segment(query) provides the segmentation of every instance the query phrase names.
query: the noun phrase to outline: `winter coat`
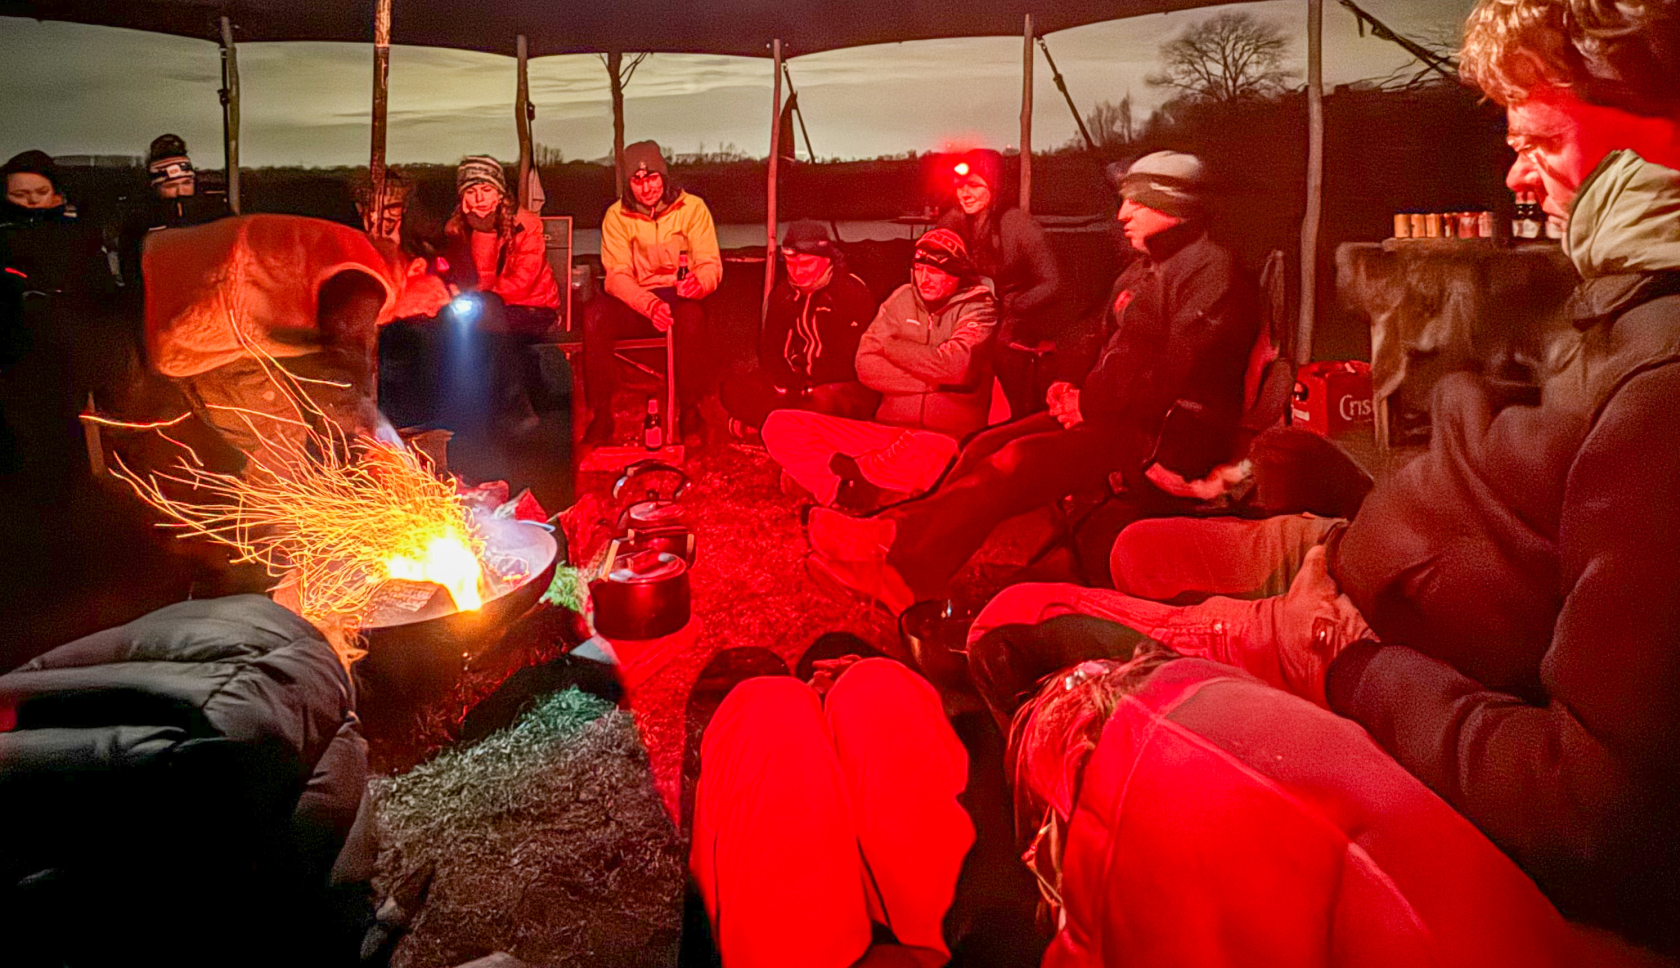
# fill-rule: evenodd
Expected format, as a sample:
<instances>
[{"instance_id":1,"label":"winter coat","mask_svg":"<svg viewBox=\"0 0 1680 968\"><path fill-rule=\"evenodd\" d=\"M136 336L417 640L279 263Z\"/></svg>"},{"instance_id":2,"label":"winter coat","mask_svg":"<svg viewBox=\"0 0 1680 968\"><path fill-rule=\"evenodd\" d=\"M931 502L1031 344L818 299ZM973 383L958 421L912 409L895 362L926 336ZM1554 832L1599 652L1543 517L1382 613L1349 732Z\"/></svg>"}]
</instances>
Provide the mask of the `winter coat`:
<instances>
[{"instance_id":1,"label":"winter coat","mask_svg":"<svg viewBox=\"0 0 1680 968\"><path fill-rule=\"evenodd\" d=\"M1230 251L1209 239L1204 229L1190 222L1151 239L1151 253L1134 261L1120 274L1110 304L1113 331L1082 387L1078 405L1085 420L1111 437L1122 458L1117 464L1133 486L1142 486L1144 466L1152 457L1186 479L1197 480L1234 454L1243 408L1243 380L1261 323L1257 289ZM1176 407L1180 415L1173 427L1165 428L1166 415Z\"/></svg>"},{"instance_id":2,"label":"winter coat","mask_svg":"<svg viewBox=\"0 0 1680 968\"><path fill-rule=\"evenodd\" d=\"M963 238L978 273L992 280L994 293L1000 303L1000 339L1028 344L1059 338L1066 322L1058 263L1044 231L1031 215L1015 207L998 214L993 208L971 217L955 206L942 215L938 227L951 229Z\"/></svg>"},{"instance_id":3,"label":"winter coat","mask_svg":"<svg viewBox=\"0 0 1680 968\"><path fill-rule=\"evenodd\" d=\"M913 284L906 284L887 297L860 342L855 364L859 381L884 395L874 418L884 424L936 431L960 439L986 425L993 387L992 355L997 326L995 299L983 285L959 290L936 311L928 309Z\"/></svg>"},{"instance_id":4,"label":"winter coat","mask_svg":"<svg viewBox=\"0 0 1680 968\"><path fill-rule=\"evenodd\" d=\"M260 595L183 602L52 650L0 678L0 927L6 938L8 964L117 964L161 959L173 964L354 964L359 931L356 904L342 910L332 901L331 876L360 808L367 775L367 747L359 732L350 680L334 652L314 626Z\"/></svg>"},{"instance_id":5,"label":"winter coat","mask_svg":"<svg viewBox=\"0 0 1680 968\"><path fill-rule=\"evenodd\" d=\"M1328 682L1331 707L1363 724L1380 744L1513 857L1566 913L1672 949L1680 948L1680 560L1680 199L1680 174L1619 151L1600 164L1574 201L1565 246L1584 280L1570 300L1576 330L1564 338L1536 404L1507 400L1498 384L1466 372L1442 380L1434 396L1432 448L1371 493L1330 557L1331 572L1385 644L1353 646L1333 663Z\"/></svg>"},{"instance_id":6,"label":"winter coat","mask_svg":"<svg viewBox=\"0 0 1680 968\"><path fill-rule=\"evenodd\" d=\"M444 226L452 262L471 263L475 277L468 285L478 291L498 295L506 305L556 309L561 305L561 292L547 257L547 243L540 217L526 209L518 208L510 238L504 239L493 233L473 230L459 211Z\"/></svg>"},{"instance_id":7,"label":"winter coat","mask_svg":"<svg viewBox=\"0 0 1680 968\"><path fill-rule=\"evenodd\" d=\"M254 349L280 360L318 352L341 335L319 332L318 297L321 285L340 272L360 273L376 283L387 295L377 322L419 314L414 305L437 306L430 289L442 285L424 272L424 263L403 257L392 244L377 244L361 231L323 220L283 215L253 215L220 220L206 225L152 233L145 246L146 346L150 365L164 375L180 378L197 375L251 355ZM373 333L353 335L354 339L372 340Z\"/></svg>"},{"instance_id":8,"label":"winter coat","mask_svg":"<svg viewBox=\"0 0 1680 968\"><path fill-rule=\"evenodd\" d=\"M799 290L784 280L773 289L759 345L760 369L774 385L784 389L856 381L855 357L862 335L876 314L876 302L867 287L857 276L837 270L835 277L825 286L809 293Z\"/></svg>"},{"instance_id":9,"label":"winter coat","mask_svg":"<svg viewBox=\"0 0 1680 968\"><path fill-rule=\"evenodd\" d=\"M72 207L64 205L49 209L28 209L0 202L0 269L10 277L7 281L22 290L64 295L74 298L101 298L114 293L115 282L102 248L99 228L81 219Z\"/></svg>"},{"instance_id":10,"label":"winter coat","mask_svg":"<svg viewBox=\"0 0 1680 968\"><path fill-rule=\"evenodd\" d=\"M659 298L651 290L676 286L682 255L686 254L689 272L698 280L703 296L714 292L722 280L723 266L712 216L702 198L680 191L674 201L650 215L625 206L622 200L614 203L603 218L600 252L605 272L604 289L649 319Z\"/></svg>"},{"instance_id":11,"label":"winter coat","mask_svg":"<svg viewBox=\"0 0 1680 968\"><path fill-rule=\"evenodd\" d=\"M1043 962L1044 968L1122 968L1135 965L1313 965L1337 968L1425 965L1464 968L1645 964L1600 958L1615 946L1569 926L1529 879L1466 821L1387 756L1360 727L1222 664L1181 658L1156 669L1108 718L1094 749L1046 749L1032 769L1064 770L1075 797L1060 866L1065 919Z\"/></svg>"}]
</instances>

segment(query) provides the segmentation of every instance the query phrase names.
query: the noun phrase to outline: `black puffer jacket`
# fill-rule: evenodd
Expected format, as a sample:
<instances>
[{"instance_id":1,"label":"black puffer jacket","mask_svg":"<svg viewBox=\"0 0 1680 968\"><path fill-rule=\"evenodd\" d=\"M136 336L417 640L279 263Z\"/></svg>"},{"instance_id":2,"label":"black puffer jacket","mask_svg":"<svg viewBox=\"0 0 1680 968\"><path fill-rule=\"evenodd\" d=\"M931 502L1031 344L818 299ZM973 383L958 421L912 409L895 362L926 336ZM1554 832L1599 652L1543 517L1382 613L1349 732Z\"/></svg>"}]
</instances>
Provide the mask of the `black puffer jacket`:
<instances>
[{"instance_id":1,"label":"black puffer jacket","mask_svg":"<svg viewBox=\"0 0 1680 968\"><path fill-rule=\"evenodd\" d=\"M264 597L248 595L181 603L55 649L0 678L0 924L8 965L98 965L127 963L324 965L355 962L367 895L363 886L345 882L348 856L340 857L366 787L367 753L353 709L351 682L317 629Z\"/></svg>"}]
</instances>

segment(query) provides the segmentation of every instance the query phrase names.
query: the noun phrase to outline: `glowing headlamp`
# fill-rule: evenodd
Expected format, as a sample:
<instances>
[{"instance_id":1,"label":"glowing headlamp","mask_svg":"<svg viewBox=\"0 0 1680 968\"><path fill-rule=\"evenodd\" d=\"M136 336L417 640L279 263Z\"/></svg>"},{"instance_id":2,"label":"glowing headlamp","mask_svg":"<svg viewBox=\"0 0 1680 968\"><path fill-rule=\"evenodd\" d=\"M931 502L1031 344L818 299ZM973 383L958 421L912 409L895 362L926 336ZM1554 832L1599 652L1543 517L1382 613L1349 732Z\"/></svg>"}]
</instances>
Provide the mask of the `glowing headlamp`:
<instances>
[{"instance_id":1,"label":"glowing headlamp","mask_svg":"<svg viewBox=\"0 0 1680 968\"><path fill-rule=\"evenodd\" d=\"M960 177L966 177L971 171L970 165L966 162L960 162L955 165L953 170L956 175Z\"/></svg>"}]
</instances>

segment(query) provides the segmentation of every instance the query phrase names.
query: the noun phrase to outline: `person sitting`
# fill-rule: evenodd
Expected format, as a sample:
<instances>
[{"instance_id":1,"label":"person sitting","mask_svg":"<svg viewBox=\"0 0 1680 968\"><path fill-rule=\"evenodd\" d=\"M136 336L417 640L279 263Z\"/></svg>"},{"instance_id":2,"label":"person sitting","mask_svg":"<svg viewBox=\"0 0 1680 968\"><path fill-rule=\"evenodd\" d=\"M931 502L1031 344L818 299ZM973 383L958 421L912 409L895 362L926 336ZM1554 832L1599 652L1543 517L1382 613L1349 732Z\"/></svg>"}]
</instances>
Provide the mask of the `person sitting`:
<instances>
[{"instance_id":1,"label":"person sitting","mask_svg":"<svg viewBox=\"0 0 1680 968\"><path fill-rule=\"evenodd\" d=\"M968 755L945 716L936 689L901 664L885 658L850 656L815 663L811 684L783 674L749 678L730 689L703 731L689 865L712 926L714 944L729 968L770 966L939 968L952 956L946 928L977 828L959 799L968 780Z\"/></svg>"},{"instance_id":2,"label":"person sitting","mask_svg":"<svg viewBox=\"0 0 1680 968\"><path fill-rule=\"evenodd\" d=\"M991 355L996 331L996 301L975 277L960 236L940 228L923 234L913 253L913 280L886 298L859 343L855 369L863 385L882 394L872 422L798 410L777 410L767 416L762 432L766 449L792 480L825 505L873 508L888 494L917 493L933 485L957 449L959 440L986 425L992 387Z\"/></svg>"},{"instance_id":3,"label":"person sitting","mask_svg":"<svg viewBox=\"0 0 1680 968\"><path fill-rule=\"evenodd\" d=\"M854 359L862 336L878 308L866 284L847 270L844 257L824 223L798 220L789 226L780 249L785 271L772 291L758 347L759 368L722 384L720 396L725 410L742 431L757 431L772 410L799 409L858 419L870 418L879 402L879 394L859 383Z\"/></svg>"},{"instance_id":4,"label":"person sitting","mask_svg":"<svg viewBox=\"0 0 1680 968\"><path fill-rule=\"evenodd\" d=\"M146 161L150 190L146 196L131 206L120 233L119 258L125 285L138 291L141 281L143 245L149 233L164 229L200 225L232 214L224 197L199 193L198 177L183 139L173 134L164 134L153 140L149 147Z\"/></svg>"},{"instance_id":5,"label":"person sitting","mask_svg":"<svg viewBox=\"0 0 1680 968\"><path fill-rule=\"evenodd\" d=\"M700 404L711 388L710 356L702 301L722 282L723 266L712 215L703 200L681 189L671 178L668 165L656 141L642 141L624 148L624 169L628 176L623 196L608 209L601 227L601 256L605 274L605 296L591 300L585 307L584 328L585 383L591 417L583 438L588 445L610 444L613 425L612 396L617 383L614 342L673 332L681 435L694 445L704 436Z\"/></svg>"},{"instance_id":6,"label":"person sitting","mask_svg":"<svg viewBox=\"0 0 1680 968\"><path fill-rule=\"evenodd\" d=\"M1044 408L1047 385L1035 369L1034 351L1046 344L1053 345L1064 336L1067 311L1062 299L1059 264L1043 230L1029 213L1005 203L1002 155L990 149L976 149L957 156L951 165L951 181L955 204L942 215L937 225L955 231L964 238L978 274L989 279L1000 305L1000 325L996 358L997 374L1015 416L1024 416Z\"/></svg>"},{"instance_id":7,"label":"person sitting","mask_svg":"<svg viewBox=\"0 0 1680 968\"><path fill-rule=\"evenodd\" d=\"M1114 332L1081 389L1060 381L1047 392L1048 410L991 429L970 440L936 490L870 517L856 518L820 507L810 514L808 534L821 569L843 577L842 585L899 613L916 601L944 597L950 580L1000 523L1081 490L1109 486L1112 474L1123 481L1127 513L1135 517L1194 508L1196 501L1162 489L1201 480L1233 457L1243 406L1243 379L1260 324L1256 288L1229 251L1209 238L1203 165L1194 155L1162 151L1139 158L1120 182L1119 222L1132 245L1144 254L1120 275L1111 304Z\"/></svg>"},{"instance_id":8,"label":"person sitting","mask_svg":"<svg viewBox=\"0 0 1680 968\"><path fill-rule=\"evenodd\" d=\"M561 293L547 257L547 244L540 217L520 206L508 190L501 163L489 156L468 156L457 166L457 207L444 226L448 280L461 292L472 293L451 307L455 322L483 344L476 351L460 346L448 371L456 375L470 375L475 385L445 390L445 399L470 411L450 418L455 430L464 430L495 414L513 419L515 431L533 430L537 420L531 395L542 384L538 360L529 346L542 340L558 319Z\"/></svg>"},{"instance_id":9,"label":"person sitting","mask_svg":"<svg viewBox=\"0 0 1680 968\"><path fill-rule=\"evenodd\" d=\"M444 364L438 353L438 326L436 317L418 316L395 319L380 328L378 340L378 398L381 411L400 428L430 423L437 419L445 391L440 380ZM408 258L430 259L434 266L443 246L441 225L425 218L412 203L416 186L405 171L390 166L385 171L382 208L374 225L374 187L368 174L360 173L352 184L353 201L364 232L380 246L394 246Z\"/></svg>"},{"instance_id":10,"label":"person sitting","mask_svg":"<svg viewBox=\"0 0 1680 968\"><path fill-rule=\"evenodd\" d=\"M5 199L0 211L0 258L25 290L77 298L107 296L114 290L112 276L103 251L100 230L86 222L62 193L60 173L50 157L39 150L25 151L8 160L4 167Z\"/></svg>"},{"instance_id":11,"label":"person sitting","mask_svg":"<svg viewBox=\"0 0 1680 968\"><path fill-rule=\"evenodd\" d=\"M296 216L255 214L157 234L145 247L146 333L150 366L179 384L199 417L246 458L246 470L286 474L291 463L320 444L364 436L396 442L379 416L372 398L377 327L396 317L434 314L450 299L446 289L421 260L410 260L349 226Z\"/></svg>"},{"instance_id":12,"label":"person sitting","mask_svg":"<svg viewBox=\"0 0 1680 968\"><path fill-rule=\"evenodd\" d=\"M1461 65L1466 77L1507 108L1509 142L1517 152L1506 185L1538 194L1582 280L1569 305L1576 329L1555 354L1536 397L1478 371L1450 374L1435 388L1431 449L1376 486L1351 521L1149 521L1132 526L1116 548L1116 587L1160 596L1193 592L1216 596L1180 609L1120 593L1056 586L1016 586L987 606L971 635L970 659L980 668L1063 664L1044 620L1079 614L1118 622L1091 627L1121 642L1145 635L1181 652L1223 661L1344 716L1509 856L1563 913L1672 954L1680 951L1680 843L1672 834L1680 813L1674 778L1680 774L1680 657L1673 640L1680 623L1680 503L1669 484L1680 466L1680 162L1680 12L1673 5L1608 7L1579 0L1482 0L1470 15ZM1025 677L999 677L991 692L1006 706ZM1256 601L1245 598L1293 573L1288 594ZM1012 625L1040 641L1011 645Z\"/></svg>"}]
</instances>

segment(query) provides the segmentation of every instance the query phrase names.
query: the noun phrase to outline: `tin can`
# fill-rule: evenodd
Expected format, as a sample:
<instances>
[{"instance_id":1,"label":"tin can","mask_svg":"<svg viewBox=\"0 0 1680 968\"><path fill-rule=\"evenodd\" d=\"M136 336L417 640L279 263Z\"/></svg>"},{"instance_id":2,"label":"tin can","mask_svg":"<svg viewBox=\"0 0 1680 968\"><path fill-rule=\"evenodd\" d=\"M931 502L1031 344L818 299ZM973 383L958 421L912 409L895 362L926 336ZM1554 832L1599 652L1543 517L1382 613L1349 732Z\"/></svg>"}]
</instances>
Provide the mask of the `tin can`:
<instances>
[{"instance_id":1,"label":"tin can","mask_svg":"<svg viewBox=\"0 0 1680 968\"><path fill-rule=\"evenodd\" d=\"M1393 217L1393 237L1399 239L1406 239L1410 237L1411 221L1411 216L1405 213L1395 213Z\"/></svg>"},{"instance_id":2,"label":"tin can","mask_svg":"<svg viewBox=\"0 0 1680 968\"><path fill-rule=\"evenodd\" d=\"M1472 212L1463 212L1458 214L1457 235L1459 239L1472 239L1478 237L1478 213Z\"/></svg>"},{"instance_id":3,"label":"tin can","mask_svg":"<svg viewBox=\"0 0 1680 968\"><path fill-rule=\"evenodd\" d=\"M1420 239L1426 237L1426 215L1415 213L1410 215L1411 230L1410 237L1414 239Z\"/></svg>"},{"instance_id":4,"label":"tin can","mask_svg":"<svg viewBox=\"0 0 1680 968\"><path fill-rule=\"evenodd\" d=\"M1490 211L1482 211L1477 213L1477 234L1479 238L1491 239L1495 237L1494 225L1494 213Z\"/></svg>"},{"instance_id":5,"label":"tin can","mask_svg":"<svg viewBox=\"0 0 1680 968\"><path fill-rule=\"evenodd\" d=\"M1428 213L1425 217L1425 236L1428 238L1440 238L1442 234L1442 217L1440 213Z\"/></svg>"}]
</instances>

